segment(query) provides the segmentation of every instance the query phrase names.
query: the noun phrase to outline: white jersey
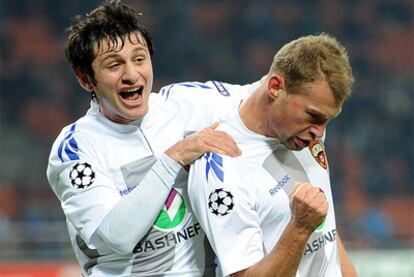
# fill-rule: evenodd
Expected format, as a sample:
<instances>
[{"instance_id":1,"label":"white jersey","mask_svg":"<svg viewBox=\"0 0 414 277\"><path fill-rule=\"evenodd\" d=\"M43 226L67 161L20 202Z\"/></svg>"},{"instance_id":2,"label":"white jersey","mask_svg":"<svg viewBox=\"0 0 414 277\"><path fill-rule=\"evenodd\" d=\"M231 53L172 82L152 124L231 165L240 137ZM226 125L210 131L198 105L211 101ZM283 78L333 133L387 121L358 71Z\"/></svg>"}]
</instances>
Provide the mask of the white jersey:
<instances>
[{"instance_id":1,"label":"white jersey","mask_svg":"<svg viewBox=\"0 0 414 277\"><path fill-rule=\"evenodd\" d=\"M273 249L291 218L289 199L288 195L292 191L295 182L306 181L318 186L324 191L329 203L329 210L326 219L314 232L308 241L296 275L297 277L342 276L340 266L336 241L336 225L327 162L323 145L318 143L299 151L289 151L275 139L256 134L247 129L241 120L237 111L222 120L217 130L223 130L235 139L242 152L240 157L233 158L212 153L208 153L196 161L190 172L188 188L190 199L194 212L206 234L220 262L222 274L226 276L247 268L258 262Z\"/></svg>"},{"instance_id":2,"label":"white jersey","mask_svg":"<svg viewBox=\"0 0 414 277\"><path fill-rule=\"evenodd\" d=\"M163 208L150 229L143 238L137 238L137 243L132 253L122 254L111 249L104 241L94 234L99 225L114 206L137 187L155 161L165 150L188 134L210 125L229 110L233 110L254 87L250 85L242 86L223 84L219 82L195 83L197 82L175 84L165 87L158 93L150 94L149 111L143 120L125 124L118 124L109 120L100 113L98 104L93 100L86 115L63 129L52 147L48 168L48 177L52 188L60 200L65 215L72 244L84 276L210 276L215 269L214 256L198 223L192 215L186 190L187 172L181 170ZM140 225L140 217L129 219Z\"/></svg>"}]
</instances>

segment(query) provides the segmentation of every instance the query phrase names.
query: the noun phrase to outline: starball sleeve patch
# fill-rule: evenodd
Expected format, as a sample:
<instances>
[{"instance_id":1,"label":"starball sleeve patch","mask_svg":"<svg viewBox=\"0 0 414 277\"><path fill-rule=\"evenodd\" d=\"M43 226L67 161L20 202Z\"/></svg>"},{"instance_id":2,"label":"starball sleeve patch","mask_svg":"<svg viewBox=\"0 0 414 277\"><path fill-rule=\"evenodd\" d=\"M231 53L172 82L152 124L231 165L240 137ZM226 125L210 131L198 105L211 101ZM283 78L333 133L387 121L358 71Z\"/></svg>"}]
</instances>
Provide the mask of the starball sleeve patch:
<instances>
[{"instance_id":1,"label":"starball sleeve patch","mask_svg":"<svg viewBox=\"0 0 414 277\"><path fill-rule=\"evenodd\" d=\"M210 212L217 216L223 216L227 215L233 210L234 206L234 198L231 192L229 191L224 190L223 188L218 188L220 189L216 189L210 193L208 200L208 207Z\"/></svg>"},{"instance_id":2,"label":"starball sleeve patch","mask_svg":"<svg viewBox=\"0 0 414 277\"><path fill-rule=\"evenodd\" d=\"M326 152L325 152L323 144L319 141L314 141L309 145L309 149L312 155L318 163L322 168L326 169L328 168L328 164Z\"/></svg>"},{"instance_id":3,"label":"starball sleeve patch","mask_svg":"<svg viewBox=\"0 0 414 277\"><path fill-rule=\"evenodd\" d=\"M95 179L95 173L92 167L89 163L85 162L79 162L73 166L71 171L70 172L69 177L72 185L77 188L81 189L86 188L93 184L93 183Z\"/></svg>"}]
</instances>

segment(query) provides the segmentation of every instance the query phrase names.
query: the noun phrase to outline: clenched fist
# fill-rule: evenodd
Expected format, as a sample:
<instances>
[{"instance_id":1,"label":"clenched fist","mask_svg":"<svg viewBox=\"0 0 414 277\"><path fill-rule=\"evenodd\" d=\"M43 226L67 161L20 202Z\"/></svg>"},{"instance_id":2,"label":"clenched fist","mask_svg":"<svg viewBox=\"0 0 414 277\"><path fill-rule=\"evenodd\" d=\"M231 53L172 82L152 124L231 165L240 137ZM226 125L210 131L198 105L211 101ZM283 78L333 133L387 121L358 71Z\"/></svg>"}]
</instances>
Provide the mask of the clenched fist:
<instances>
[{"instance_id":1,"label":"clenched fist","mask_svg":"<svg viewBox=\"0 0 414 277\"><path fill-rule=\"evenodd\" d=\"M290 200L292 215L292 221L295 227L299 230L309 235L322 223L326 216L328 211L328 202L322 190L318 187L312 185L312 184L304 182L298 182L290 196Z\"/></svg>"}]
</instances>

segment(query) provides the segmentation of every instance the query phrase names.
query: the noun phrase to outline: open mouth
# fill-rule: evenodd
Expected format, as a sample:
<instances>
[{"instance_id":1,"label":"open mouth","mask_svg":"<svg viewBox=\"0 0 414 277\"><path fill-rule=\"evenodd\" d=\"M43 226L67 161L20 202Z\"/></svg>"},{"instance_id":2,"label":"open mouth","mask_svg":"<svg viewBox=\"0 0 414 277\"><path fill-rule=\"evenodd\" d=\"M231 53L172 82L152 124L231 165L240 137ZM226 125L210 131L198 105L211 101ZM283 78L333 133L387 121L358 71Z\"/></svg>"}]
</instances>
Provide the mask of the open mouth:
<instances>
[{"instance_id":1,"label":"open mouth","mask_svg":"<svg viewBox=\"0 0 414 277\"><path fill-rule=\"evenodd\" d=\"M304 140L298 137L296 137L299 142L299 146L303 148L308 146L309 145L309 141Z\"/></svg>"},{"instance_id":2,"label":"open mouth","mask_svg":"<svg viewBox=\"0 0 414 277\"><path fill-rule=\"evenodd\" d=\"M120 92L120 96L125 100L136 100L140 98L142 94L143 90L143 87L138 87L140 88L137 88L126 90Z\"/></svg>"}]
</instances>

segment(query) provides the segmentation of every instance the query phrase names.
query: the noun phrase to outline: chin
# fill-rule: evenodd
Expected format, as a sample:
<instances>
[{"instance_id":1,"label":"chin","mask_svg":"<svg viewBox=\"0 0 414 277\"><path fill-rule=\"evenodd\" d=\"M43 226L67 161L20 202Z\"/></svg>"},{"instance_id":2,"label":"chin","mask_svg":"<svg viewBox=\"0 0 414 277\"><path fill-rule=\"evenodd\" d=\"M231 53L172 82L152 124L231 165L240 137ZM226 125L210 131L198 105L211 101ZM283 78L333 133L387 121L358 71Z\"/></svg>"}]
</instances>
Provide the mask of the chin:
<instances>
[{"instance_id":1,"label":"chin","mask_svg":"<svg viewBox=\"0 0 414 277\"><path fill-rule=\"evenodd\" d=\"M144 106L142 106L137 109L133 110L130 111L126 113L126 115L129 119L133 120L137 120L141 119L147 114L149 109L148 110L148 105Z\"/></svg>"},{"instance_id":2,"label":"chin","mask_svg":"<svg viewBox=\"0 0 414 277\"><path fill-rule=\"evenodd\" d=\"M305 148L298 145L293 142L293 143L286 142L282 144L289 150L294 151L299 151Z\"/></svg>"}]
</instances>

